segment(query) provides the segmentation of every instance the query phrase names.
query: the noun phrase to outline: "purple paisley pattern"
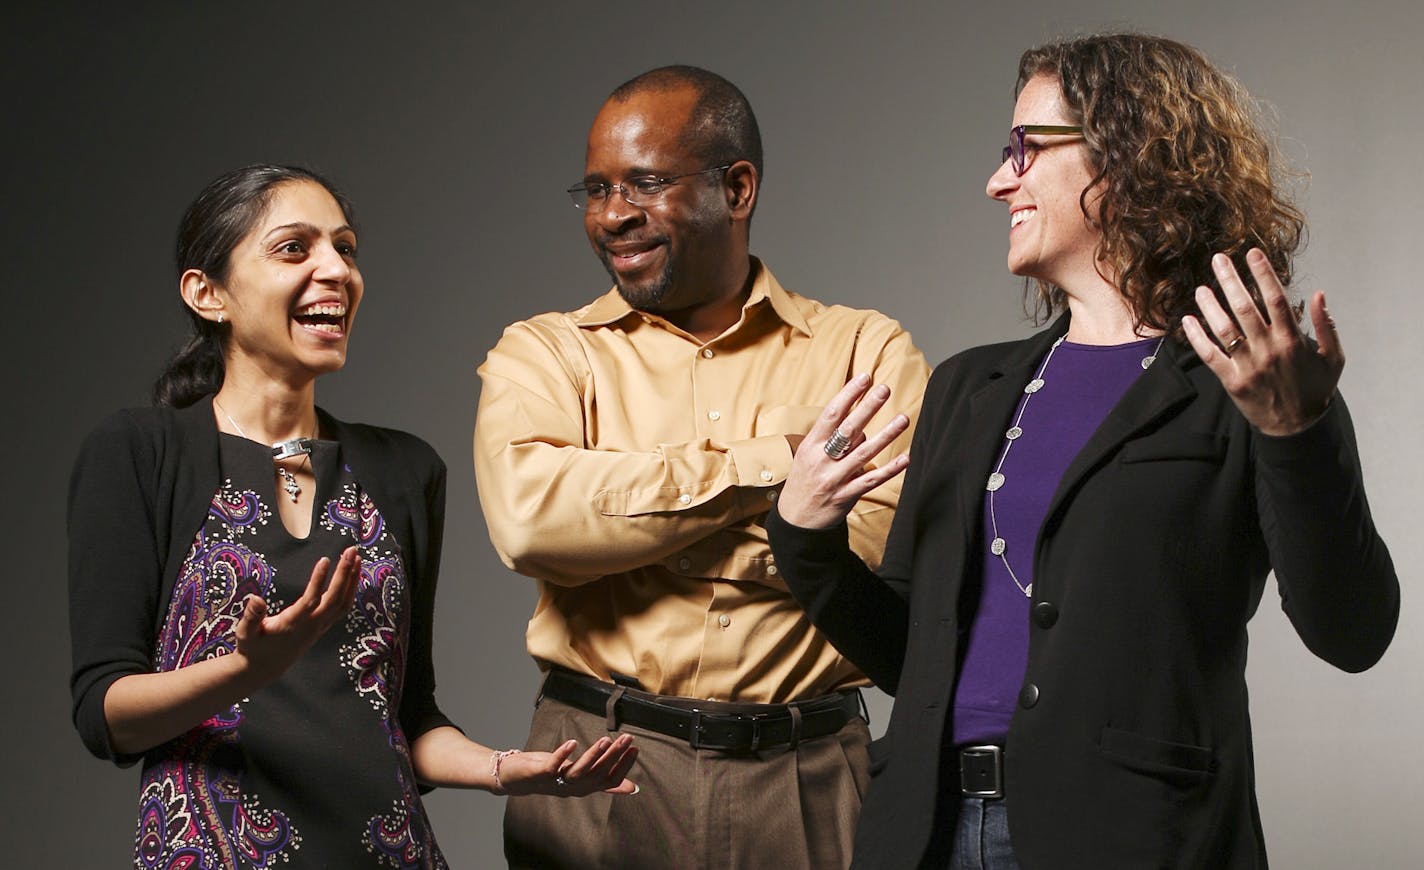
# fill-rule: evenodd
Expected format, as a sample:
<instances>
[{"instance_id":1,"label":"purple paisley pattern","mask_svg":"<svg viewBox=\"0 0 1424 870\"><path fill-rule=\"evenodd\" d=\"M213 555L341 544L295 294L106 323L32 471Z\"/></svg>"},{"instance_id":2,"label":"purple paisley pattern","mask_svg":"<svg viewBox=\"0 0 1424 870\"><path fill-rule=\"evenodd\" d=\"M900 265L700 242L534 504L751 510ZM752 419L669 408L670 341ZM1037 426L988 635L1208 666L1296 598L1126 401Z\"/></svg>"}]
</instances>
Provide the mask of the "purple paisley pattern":
<instances>
[{"instance_id":1,"label":"purple paisley pattern","mask_svg":"<svg viewBox=\"0 0 1424 870\"><path fill-rule=\"evenodd\" d=\"M263 505L255 493L248 491L239 491L231 487L231 481L227 481L214 497L209 514L227 526L228 530L235 535L254 533L258 526L265 526L271 515L270 509Z\"/></svg>"},{"instance_id":2,"label":"purple paisley pattern","mask_svg":"<svg viewBox=\"0 0 1424 870\"><path fill-rule=\"evenodd\" d=\"M339 498L327 503L322 524L354 538L363 551L356 601L345 622L350 640L340 648L341 662L359 695L368 701L380 716L390 749L397 755L396 776L401 795L388 812L369 818L363 836L366 847L382 864L400 870L447 867L436 843L415 786L409 748L397 721L400 699L398 676L404 673L409 621L404 615L409 609L409 592L399 551L386 532L383 519L368 495L348 484Z\"/></svg>"},{"instance_id":3,"label":"purple paisley pattern","mask_svg":"<svg viewBox=\"0 0 1424 870\"><path fill-rule=\"evenodd\" d=\"M138 870L268 870L330 857L302 853L302 848L323 852L334 835L370 857L371 865L402 870L449 870L434 838L416 786L409 746L398 721L408 644L411 599L400 548L377 508L346 466L327 491L335 496L319 504L315 517L327 546L345 536L361 549L362 561L356 599L343 624L332 628L321 659L337 666L331 688L343 693L348 680L353 703L375 711L371 748L383 745L392 755L389 778L361 792L380 799L333 828L301 815L312 808L286 786L274 786L277 804L258 793L266 775L248 767L247 755L272 728L277 709L242 700L150 754L142 779L134 865ZM279 552L297 552L270 548L275 508L254 492L225 480L211 501L208 514L181 567L155 646L154 663L157 670L172 670L235 651L235 630L249 593L265 597L271 614L283 608L274 578L275 569L260 550L267 549L286 572L294 570Z\"/></svg>"},{"instance_id":4,"label":"purple paisley pattern","mask_svg":"<svg viewBox=\"0 0 1424 870\"><path fill-rule=\"evenodd\" d=\"M143 870L218 870L240 866L266 870L287 862L301 844L301 836L283 812L261 806L257 796L243 793L238 774L228 765L213 763L234 749L244 714L238 702L175 740L164 758L146 768L142 780L134 866ZM236 625L249 593L267 599L271 613L282 608L273 584L273 572L262 556L237 542L240 537L269 522L271 511L252 491L237 490L229 479L221 486L211 502L208 522L199 530L178 575L167 614L156 641L155 669L168 671L234 652Z\"/></svg>"}]
</instances>

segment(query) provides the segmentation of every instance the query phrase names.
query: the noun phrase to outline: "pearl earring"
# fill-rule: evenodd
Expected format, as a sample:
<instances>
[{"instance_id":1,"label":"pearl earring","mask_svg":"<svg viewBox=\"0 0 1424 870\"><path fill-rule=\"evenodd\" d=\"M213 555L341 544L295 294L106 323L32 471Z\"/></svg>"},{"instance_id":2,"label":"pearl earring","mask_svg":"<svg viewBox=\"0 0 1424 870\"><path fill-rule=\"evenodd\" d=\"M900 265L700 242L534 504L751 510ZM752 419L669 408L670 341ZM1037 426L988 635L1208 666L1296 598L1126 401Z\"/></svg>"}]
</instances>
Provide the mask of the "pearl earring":
<instances>
[{"instance_id":1,"label":"pearl earring","mask_svg":"<svg viewBox=\"0 0 1424 870\"><path fill-rule=\"evenodd\" d=\"M220 311L217 316L217 322L220 326L224 321L224 314Z\"/></svg>"}]
</instances>

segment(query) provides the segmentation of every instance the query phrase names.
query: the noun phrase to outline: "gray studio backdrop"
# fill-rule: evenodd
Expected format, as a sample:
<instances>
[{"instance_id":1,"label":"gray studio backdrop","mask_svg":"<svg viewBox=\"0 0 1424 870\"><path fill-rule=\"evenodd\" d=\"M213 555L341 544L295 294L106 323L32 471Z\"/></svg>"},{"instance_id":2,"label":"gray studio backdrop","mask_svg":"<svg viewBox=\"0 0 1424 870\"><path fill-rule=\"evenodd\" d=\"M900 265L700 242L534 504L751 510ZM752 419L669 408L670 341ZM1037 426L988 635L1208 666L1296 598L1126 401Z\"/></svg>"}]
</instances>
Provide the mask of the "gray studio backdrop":
<instances>
[{"instance_id":1,"label":"gray studio backdrop","mask_svg":"<svg viewBox=\"0 0 1424 870\"><path fill-rule=\"evenodd\" d=\"M1416 530L1421 487L1417 237L1420 224L1424 12L1416 2L1175 3L1022 1L1008 4L766 3L479 4L97 4L6 13L3 29L3 339L6 392L4 533L9 542L3 641L11 688L5 718L4 867L124 867L132 842L137 774L89 759L69 726L63 511L68 468L82 433L110 409L139 403L183 327L169 262L173 228L186 201L218 171L257 160L306 163L334 177L357 202L367 291L347 370L321 384L318 401L342 417L408 428L432 442L450 464L446 549L435 630L442 706L476 738L498 747L522 743L538 680L521 641L535 586L505 569L490 548L475 496L469 442L479 388L475 370L505 324L543 310L576 308L607 286L562 189L580 177L586 125L610 88L649 66L684 61L723 72L746 90L762 122L768 165L752 243L789 287L831 302L881 308L907 324L933 363L968 345L1026 335L1017 284L1004 270L1008 215L982 193L1009 124L1015 59L1026 46L1060 34L1133 26L1198 44L1278 112L1285 151L1312 176L1302 195L1313 226L1298 288L1326 287L1349 357L1343 384L1356 421L1374 513L1402 574L1405 608L1395 645L1372 672L1348 677L1314 659L1288 629L1272 584L1252 628L1251 689L1261 807L1274 863L1281 868L1413 867L1424 847L1418 820L1424 757L1419 748L1421 613L1414 588L1424 544ZM499 867L501 798L441 790L427 797L439 838L454 867ZM884 727L888 699L876 701L876 732Z\"/></svg>"}]
</instances>

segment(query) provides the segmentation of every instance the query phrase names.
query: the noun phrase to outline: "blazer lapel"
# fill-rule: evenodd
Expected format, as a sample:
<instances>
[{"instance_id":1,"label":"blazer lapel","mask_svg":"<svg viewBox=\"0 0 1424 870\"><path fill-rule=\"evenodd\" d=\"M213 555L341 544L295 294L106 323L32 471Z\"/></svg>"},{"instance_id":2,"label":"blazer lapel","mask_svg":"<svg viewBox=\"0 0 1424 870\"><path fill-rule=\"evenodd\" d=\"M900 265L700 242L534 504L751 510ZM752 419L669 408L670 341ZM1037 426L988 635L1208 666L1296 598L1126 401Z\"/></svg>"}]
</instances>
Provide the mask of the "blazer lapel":
<instances>
[{"instance_id":1,"label":"blazer lapel","mask_svg":"<svg viewBox=\"0 0 1424 870\"><path fill-rule=\"evenodd\" d=\"M988 478L1003 447L1006 429L1027 384L1053 343L1068 330L1067 315L1059 317L1047 330L1014 345L1001 362L987 374L985 383L971 395L969 404L972 423L962 435L961 450L963 469L982 469L982 474L963 474L959 481L959 503L964 541L972 541L982 512Z\"/></svg>"},{"instance_id":2,"label":"blazer lapel","mask_svg":"<svg viewBox=\"0 0 1424 870\"><path fill-rule=\"evenodd\" d=\"M1197 392L1185 375L1185 368L1197 360L1190 346L1179 345L1169 339L1159 351L1157 361L1136 381L1132 384L1067 468L1049 504L1040 532L1045 528L1085 479L1103 460L1123 443L1192 399Z\"/></svg>"}]
</instances>

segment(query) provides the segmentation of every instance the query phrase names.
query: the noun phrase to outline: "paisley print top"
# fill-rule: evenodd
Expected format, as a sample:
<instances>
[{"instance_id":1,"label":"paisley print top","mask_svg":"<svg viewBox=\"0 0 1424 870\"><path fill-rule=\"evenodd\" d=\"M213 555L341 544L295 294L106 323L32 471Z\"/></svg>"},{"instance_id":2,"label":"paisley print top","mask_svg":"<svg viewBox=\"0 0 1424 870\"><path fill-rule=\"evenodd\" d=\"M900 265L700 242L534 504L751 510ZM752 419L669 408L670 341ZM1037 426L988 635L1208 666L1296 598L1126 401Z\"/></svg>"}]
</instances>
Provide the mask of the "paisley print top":
<instances>
[{"instance_id":1,"label":"paisley print top","mask_svg":"<svg viewBox=\"0 0 1424 870\"><path fill-rule=\"evenodd\" d=\"M312 526L306 539L295 539L281 522L274 499L280 496L268 447L227 434L220 436L221 483L178 575L153 655L156 670L171 670L232 652L235 628L247 595L263 595L272 614L300 596L316 560L357 544L363 559L355 604L345 620L332 627L282 677L147 755L143 768L134 867L191 870L214 868L446 868L418 794L408 746L397 719L409 639L410 596L399 546L385 528L379 508L361 488L335 442L318 441L311 458L317 482Z\"/></svg>"}]
</instances>

